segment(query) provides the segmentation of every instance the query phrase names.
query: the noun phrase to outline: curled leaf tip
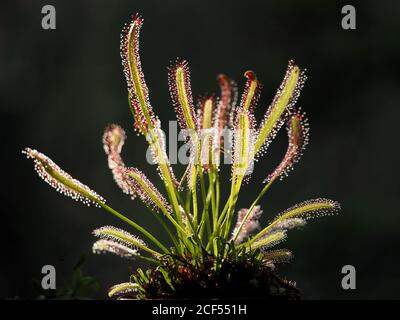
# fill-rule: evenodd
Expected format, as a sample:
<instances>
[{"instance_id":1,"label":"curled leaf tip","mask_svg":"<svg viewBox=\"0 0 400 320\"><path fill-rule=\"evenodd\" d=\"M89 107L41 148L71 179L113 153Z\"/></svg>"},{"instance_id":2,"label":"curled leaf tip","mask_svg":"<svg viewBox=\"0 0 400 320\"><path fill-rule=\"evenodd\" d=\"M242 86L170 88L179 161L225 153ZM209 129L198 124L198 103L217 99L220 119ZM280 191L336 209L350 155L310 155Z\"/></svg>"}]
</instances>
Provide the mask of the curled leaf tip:
<instances>
[{"instance_id":1,"label":"curled leaf tip","mask_svg":"<svg viewBox=\"0 0 400 320\"><path fill-rule=\"evenodd\" d=\"M123 173L125 166L120 153L124 144L126 139L126 135L124 130L120 126L113 124L106 126L103 136L103 147L107 155L108 161L108 165L112 172L114 180L121 189L125 194L130 194L130 190Z\"/></svg>"},{"instance_id":2,"label":"curled leaf tip","mask_svg":"<svg viewBox=\"0 0 400 320\"><path fill-rule=\"evenodd\" d=\"M262 84L258 81L256 74L253 71L249 70L244 73L244 77L246 78L246 82L245 86L240 105L240 107L246 110L253 112L255 107L257 104L260 97L261 92L262 88Z\"/></svg>"},{"instance_id":3,"label":"curled leaf tip","mask_svg":"<svg viewBox=\"0 0 400 320\"><path fill-rule=\"evenodd\" d=\"M107 155L109 155L113 153L120 153L126 139L126 134L124 130L119 126L115 124L110 124L105 128L103 138L103 146L105 151Z\"/></svg>"},{"instance_id":4,"label":"curled leaf tip","mask_svg":"<svg viewBox=\"0 0 400 320\"><path fill-rule=\"evenodd\" d=\"M244 73L244 77L251 81L256 81L257 79L257 77L254 71L250 70L249 70Z\"/></svg>"}]
</instances>

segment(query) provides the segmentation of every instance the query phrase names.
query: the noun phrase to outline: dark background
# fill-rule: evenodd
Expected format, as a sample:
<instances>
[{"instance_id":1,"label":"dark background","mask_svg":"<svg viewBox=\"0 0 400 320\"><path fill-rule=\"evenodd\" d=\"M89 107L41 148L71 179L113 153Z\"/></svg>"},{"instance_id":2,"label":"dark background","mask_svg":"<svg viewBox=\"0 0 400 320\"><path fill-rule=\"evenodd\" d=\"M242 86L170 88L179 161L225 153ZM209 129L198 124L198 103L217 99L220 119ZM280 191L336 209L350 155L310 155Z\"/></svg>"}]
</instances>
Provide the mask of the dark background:
<instances>
[{"instance_id":1,"label":"dark background","mask_svg":"<svg viewBox=\"0 0 400 320\"><path fill-rule=\"evenodd\" d=\"M115 186L101 144L102 129L109 123L118 123L128 131L128 139L123 152L127 163L142 168L153 181L158 181L156 170L145 162L145 142L133 132L119 53L120 30L131 14L140 11L146 20L141 34L141 57L153 107L165 125L174 118L168 92L166 66L178 56L190 60L194 96L219 91L214 77L221 71L236 79L242 89L244 70L253 69L265 86L256 116L260 120L281 81L289 58L308 69L308 80L298 103L308 114L311 126L311 142L301 161L287 179L275 185L262 201L265 222L278 212L300 201L322 196L341 201L341 215L314 220L304 230L290 232L288 241L283 246L293 250L296 259L280 272L296 282L307 299L371 299L400 298L399 258L400 224L398 171L399 73L395 71L400 52L400 3L396 1L337 2L333 1L188 1L2 1L0 7L0 98L2 133L2 167L0 298L33 298L32 279L41 279L41 267L46 264L55 265L57 272L57 284L61 285L70 278L72 267L82 254L86 254L85 274L95 276L102 288L93 297L105 298L107 287L128 280L131 271L140 266L112 256L91 255L92 229L108 224L124 226L102 209L88 208L57 193L37 177L30 163L19 152L25 145L36 148L49 156L65 170L104 196L112 206L153 230L157 228L154 220L138 201L132 202ZM265 157L258 163L252 180L243 190L240 202L245 207L261 189L261 182L285 152L286 138L283 130ZM347 264L355 265L357 272L357 289L346 291L341 288L341 267ZM357 11L357 30L341 29L341 9L344 4L354 4ZM46 4L55 5L57 12L57 30L41 29L41 7Z\"/></svg>"}]
</instances>

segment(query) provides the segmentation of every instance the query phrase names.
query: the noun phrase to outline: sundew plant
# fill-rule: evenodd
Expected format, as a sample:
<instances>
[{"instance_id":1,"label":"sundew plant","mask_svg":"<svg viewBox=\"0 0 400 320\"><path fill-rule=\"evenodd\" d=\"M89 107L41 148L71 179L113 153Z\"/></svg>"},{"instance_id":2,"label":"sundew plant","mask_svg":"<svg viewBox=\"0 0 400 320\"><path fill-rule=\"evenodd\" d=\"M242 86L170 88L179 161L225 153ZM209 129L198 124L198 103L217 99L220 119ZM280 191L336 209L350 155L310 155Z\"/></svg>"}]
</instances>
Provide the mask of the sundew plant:
<instances>
[{"instance_id":1,"label":"sundew plant","mask_svg":"<svg viewBox=\"0 0 400 320\"><path fill-rule=\"evenodd\" d=\"M99 240L93 244L93 253L109 252L124 258L146 260L149 265L148 270L137 269L127 282L115 285L109 291L109 297L147 299L151 298L230 297L234 296L298 298L299 294L294 282L281 279L275 272L278 265L289 261L293 255L288 249L271 249L286 239L288 230L304 225L311 218L334 213L340 208L337 202L322 198L305 201L290 207L276 216L264 228L259 223L263 212L260 201L273 183L285 177L299 159L308 142L309 128L305 114L295 106L306 79L305 72L290 60L281 84L263 119L258 124L253 114L263 87L253 71L245 71L245 86L239 101L235 82L223 74L217 76L221 94L199 98L195 108L191 87L188 61L178 59L167 69L170 94L179 125L185 134L190 156L182 177L177 179L167 156L165 140L160 122L151 105L139 54L139 34L144 20L137 14L123 30L121 38L121 56L128 89L129 104L136 131L148 141L152 157L165 188L159 191L139 168L127 166L121 156L121 151L126 139L125 131L115 123L106 127L103 137L104 148L114 180L121 190L133 199L139 198L157 219L170 240L161 242L159 231L155 233L110 206L103 197L64 171L46 155L30 148L24 148L23 153L34 162L35 169L42 179L62 194L106 210L127 224L129 232L109 225L92 231ZM242 189L249 181L255 166L254 162L262 157L277 133L286 124L289 145L282 160L270 174L264 173L265 179L262 186L253 185L245 187L261 191L246 208L238 208L237 203ZM230 158L231 177L222 177L221 158ZM222 197L221 187L229 191L227 197Z\"/></svg>"}]
</instances>

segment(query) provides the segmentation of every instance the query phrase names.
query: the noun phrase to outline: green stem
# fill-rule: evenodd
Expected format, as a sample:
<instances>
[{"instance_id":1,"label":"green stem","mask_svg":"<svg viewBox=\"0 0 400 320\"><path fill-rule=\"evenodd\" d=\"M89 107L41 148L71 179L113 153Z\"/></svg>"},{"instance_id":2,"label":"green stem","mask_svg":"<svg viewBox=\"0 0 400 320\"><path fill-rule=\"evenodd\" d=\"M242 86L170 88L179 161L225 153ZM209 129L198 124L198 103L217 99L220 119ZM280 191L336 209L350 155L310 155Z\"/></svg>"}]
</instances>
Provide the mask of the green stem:
<instances>
[{"instance_id":1,"label":"green stem","mask_svg":"<svg viewBox=\"0 0 400 320\"><path fill-rule=\"evenodd\" d=\"M185 178L186 178L186 176L188 173L190 166L190 164L188 165L187 166L184 173L179 182L179 189L181 188Z\"/></svg>"},{"instance_id":2,"label":"green stem","mask_svg":"<svg viewBox=\"0 0 400 320\"><path fill-rule=\"evenodd\" d=\"M175 237L172 232L168 226L163 220L157 212L155 212L148 207L146 205L146 207L148 210L150 212L155 216L157 220L162 226L165 230L173 242L176 248L179 246L177 241Z\"/></svg>"},{"instance_id":3,"label":"green stem","mask_svg":"<svg viewBox=\"0 0 400 320\"><path fill-rule=\"evenodd\" d=\"M204 229L205 227L207 230L207 234L209 238L211 234L211 228L210 224L209 217L208 209L211 196L210 193L210 189L208 190L208 194L206 195L204 179L204 177L201 166L198 167L199 172L201 189L202 193L203 203L203 208L201 222L201 226L199 236L201 238L203 237Z\"/></svg>"},{"instance_id":4,"label":"green stem","mask_svg":"<svg viewBox=\"0 0 400 320\"><path fill-rule=\"evenodd\" d=\"M232 180L232 187L230 200L229 207L227 212L227 216L225 226L224 225L225 229L223 236L224 239L227 240L229 236L229 233L233 217L236 204L240 190L243 179L243 176L238 176L237 180L236 181Z\"/></svg>"},{"instance_id":5,"label":"green stem","mask_svg":"<svg viewBox=\"0 0 400 320\"><path fill-rule=\"evenodd\" d=\"M216 204L215 193L214 184L215 182L213 170L210 166L208 174L209 176L209 189L211 193L211 203L212 213L213 229L217 228L216 227Z\"/></svg>"},{"instance_id":6,"label":"green stem","mask_svg":"<svg viewBox=\"0 0 400 320\"><path fill-rule=\"evenodd\" d=\"M144 235L161 249L164 253L169 254L170 252L165 246L150 233L145 229L128 218L102 202L98 202L99 205L106 210L121 220L125 222L133 227Z\"/></svg>"},{"instance_id":7,"label":"green stem","mask_svg":"<svg viewBox=\"0 0 400 320\"><path fill-rule=\"evenodd\" d=\"M217 214L216 215L216 224L217 224L219 212L220 200L220 190L219 173L217 169L216 173L215 177L216 177L216 210Z\"/></svg>"},{"instance_id":8,"label":"green stem","mask_svg":"<svg viewBox=\"0 0 400 320\"><path fill-rule=\"evenodd\" d=\"M221 213L221 215L219 215L217 223L217 228L214 229L206 248L209 250L211 245L212 245L212 239L214 239L218 234L222 226L222 223L225 217L228 210L230 201L230 197L229 197L225 204L225 205Z\"/></svg>"},{"instance_id":9,"label":"green stem","mask_svg":"<svg viewBox=\"0 0 400 320\"><path fill-rule=\"evenodd\" d=\"M156 264L159 264L159 261L155 259L139 255L135 257L146 261L149 262Z\"/></svg>"},{"instance_id":10,"label":"green stem","mask_svg":"<svg viewBox=\"0 0 400 320\"><path fill-rule=\"evenodd\" d=\"M195 232L197 232L198 224L198 210L197 195L197 191L195 187L192 193L193 209L193 217L195 229Z\"/></svg>"},{"instance_id":11,"label":"green stem","mask_svg":"<svg viewBox=\"0 0 400 320\"><path fill-rule=\"evenodd\" d=\"M166 211L162 210L164 214L171 222L177 229L179 231L185 236L187 237L189 236L184 228L180 225L178 223L171 215L168 211ZM179 212L177 215L181 215L180 210L178 206Z\"/></svg>"},{"instance_id":12,"label":"green stem","mask_svg":"<svg viewBox=\"0 0 400 320\"><path fill-rule=\"evenodd\" d=\"M275 180L271 180L264 186L262 190L257 197L253 202L247 212L247 213L241 222L238 228L236 233L233 238L233 241L235 241L238 235L243 227L250 216L254 208L257 204L260 199L262 198L265 193L269 188L273 182Z\"/></svg>"}]
</instances>

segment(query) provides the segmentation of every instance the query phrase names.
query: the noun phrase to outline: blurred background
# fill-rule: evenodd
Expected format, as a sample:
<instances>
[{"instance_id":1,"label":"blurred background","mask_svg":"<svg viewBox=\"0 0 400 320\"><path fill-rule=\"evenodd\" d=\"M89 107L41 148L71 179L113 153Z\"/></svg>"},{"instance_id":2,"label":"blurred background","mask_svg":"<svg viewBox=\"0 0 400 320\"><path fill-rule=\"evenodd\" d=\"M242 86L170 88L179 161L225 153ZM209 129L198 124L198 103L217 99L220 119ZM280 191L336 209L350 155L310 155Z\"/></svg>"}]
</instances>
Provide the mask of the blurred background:
<instances>
[{"instance_id":1,"label":"blurred background","mask_svg":"<svg viewBox=\"0 0 400 320\"><path fill-rule=\"evenodd\" d=\"M154 109L167 128L168 121L175 119L168 91L166 67L178 56L190 61L194 97L207 93L219 93L215 75L222 72L236 80L241 91L244 83L243 73L248 69L255 70L264 87L256 119L261 119L283 77L288 60L293 58L302 68L307 68L308 80L298 103L307 113L311 127L311 141L301 160L287 179L274 185L262 201L265 222L282 210L301 201L322 196L337 200L343 205L340 214L311 221L304 230L290 232L288 241L280 246L292 249L296 257L291 264L281 269L279 273L297 282L306 299L400 299L399 250L400 241L398 123L400 119L398 61L400 54L400 3L396 1L375 2L303 1L152 1L148 0L110 1L21 1L0 1L0 105L2 138L1 221L2 246L0 270L0 298L36 298L34 281L40 281L42 265L55 265L57 272L57 287L70 281L74 266L82 255L87 256L83 274L95 277L101 287L91 297L104 298L110 285L128 280L130 274L142 263L125 261L114 256L96 256L91 253L92 230L103 225L125 226L104 210L87 207L59 194L38 178L32 167L20 152L25 145L36 148L50 157L66 171L104 196L110 205L157 232L160 228L138 200L133 202L118 189L108 168L101 142L103 128L110 123L118 123L127 130L128 138L123 153L127 164L141 168L157 186L161 186L155 167L147 164L145 156L146 144L133 130L119 52L120 31L133 13L140 12L146 20L141 35L142 64ZM240 206L246 206L260 190L262 181L286 152L286 132L282 130L268 152L256 166L252 179L241 195ZM357 270L357 289L344 291L341 286L342 266L352 264ZM357 30L343 30L341 9L347 3L356 7ZM46 3L56 7L56 30L43 30L41 9ZM176 167L177 176L181 176L183 169Z\"/></svg>"}]
</instances>

